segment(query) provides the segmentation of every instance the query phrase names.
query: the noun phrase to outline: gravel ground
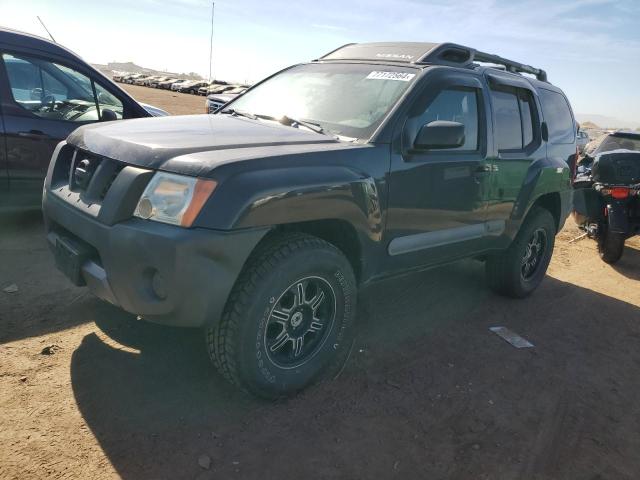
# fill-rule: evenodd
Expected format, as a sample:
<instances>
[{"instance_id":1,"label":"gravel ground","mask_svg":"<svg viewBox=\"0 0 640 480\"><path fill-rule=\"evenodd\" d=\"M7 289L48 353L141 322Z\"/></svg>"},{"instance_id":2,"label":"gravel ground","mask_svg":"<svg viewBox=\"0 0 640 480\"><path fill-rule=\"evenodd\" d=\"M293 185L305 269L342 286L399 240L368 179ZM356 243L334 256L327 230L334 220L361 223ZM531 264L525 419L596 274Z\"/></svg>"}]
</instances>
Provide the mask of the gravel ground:
<instances>
[{"instance_id":1,"label":"gravel ground","mask_svg":"<svg viewBox=\"0 0 640 480\"><path fill-rule=\"evenodd\" d=\"M279 478L575 479L637 479L640 475L640 374L640 240L629 241L622 261L613 267L600 262L593 240L570 241L579 234L571 220L559 236L548 276L533 297L518 301L498 297L485 288L482 263L466 261L373 285L361 294L358 337L346 367L336 380L313 387L294 399L278 403L261 403L231 388L209 365L201 332L146 324L70 285L56 269L45 244L40 214L36 211L0 215L0 478L178 479ZM534 348L517 350L487 329L497 325L505 325L534 343ZM175 100L171 93L131 87L137 99L168 109ZM1 291L14 283L18 290L12 294Z\"/></svg>"}]
</instances>

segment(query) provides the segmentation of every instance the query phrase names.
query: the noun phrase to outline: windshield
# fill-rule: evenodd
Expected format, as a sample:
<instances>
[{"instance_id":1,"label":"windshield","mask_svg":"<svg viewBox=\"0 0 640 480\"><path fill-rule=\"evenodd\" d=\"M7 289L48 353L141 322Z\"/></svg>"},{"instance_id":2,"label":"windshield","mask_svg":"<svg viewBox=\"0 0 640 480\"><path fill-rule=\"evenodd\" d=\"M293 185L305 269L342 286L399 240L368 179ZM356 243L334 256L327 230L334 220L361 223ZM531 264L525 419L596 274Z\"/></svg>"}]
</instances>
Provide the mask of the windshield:
<instances>
[{"instance_id":1,"label":"windshield","mask_svg":"<svg viewBox=\"0 0 640 480\"><path fill-rule=\"evenodd\" d=\"M278 118L286 117L293 119L316 123L329 133L354 138L369 138L399 98L414 80L417 70L409 67L352 64L308 64L294 67L279 74L250 90L237 99L229 108L241 112L262 116Z\"/></svg>"},{"instance_id":2,"label":"windshield","mask_svg":"<svg viewBox=\"0 0 640 480\"><path fill-rule=\"evenodd\" d=\"M599 141L596 140L592 146L588 149L587 153L591 156L595 156L601 153L620 149L640 151L640 136L636 137L631 137L611 135L606 135Z\"/></svg>"}]
</instances>

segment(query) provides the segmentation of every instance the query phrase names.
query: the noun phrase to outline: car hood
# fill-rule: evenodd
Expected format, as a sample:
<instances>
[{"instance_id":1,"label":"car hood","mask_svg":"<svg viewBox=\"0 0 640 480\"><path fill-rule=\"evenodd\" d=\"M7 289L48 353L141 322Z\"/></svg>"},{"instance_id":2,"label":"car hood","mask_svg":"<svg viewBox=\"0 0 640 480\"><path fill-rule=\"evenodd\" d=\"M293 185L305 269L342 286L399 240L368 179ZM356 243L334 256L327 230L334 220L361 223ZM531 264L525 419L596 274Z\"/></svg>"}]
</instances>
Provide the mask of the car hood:
<instances>
[{"instance_id":1,"label":"car hood","mask_svg":"<svg viewBox=\"0 0 640 480\"><path fill-rule=\"evenodd\" d=\"M206 176L221 164L243 160L318 150L329 150L353 147L351 143L339 141L331 137L306 130L280 125L274 122L265 122L227 115L204 115L174 116L136 119L88 125L78 128L68 138L69 143L89 152L141 167L200 176Z\"/></svg>"}]
</instances>

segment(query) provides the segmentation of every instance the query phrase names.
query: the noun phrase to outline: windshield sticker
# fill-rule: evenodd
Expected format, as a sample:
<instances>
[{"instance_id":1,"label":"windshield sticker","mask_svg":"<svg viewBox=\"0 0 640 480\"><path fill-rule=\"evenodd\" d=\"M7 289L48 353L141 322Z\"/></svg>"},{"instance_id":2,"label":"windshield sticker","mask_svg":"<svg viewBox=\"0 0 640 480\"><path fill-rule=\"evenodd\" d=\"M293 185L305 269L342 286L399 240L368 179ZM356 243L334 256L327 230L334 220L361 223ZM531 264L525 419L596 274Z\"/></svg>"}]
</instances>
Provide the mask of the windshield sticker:
<instances>
[{"instance_id":1,"label":"windshield sticker","mask_svg":"<svg viewBox=\"0 0 640 480\"><path fill-rule=\"evenodd\" d=\"M372 71L365 79L386 80L390 80L403 81L407 82L411 80L416 74L401 72L394 72L376 71Z\"/></svg>"}]
</instances>

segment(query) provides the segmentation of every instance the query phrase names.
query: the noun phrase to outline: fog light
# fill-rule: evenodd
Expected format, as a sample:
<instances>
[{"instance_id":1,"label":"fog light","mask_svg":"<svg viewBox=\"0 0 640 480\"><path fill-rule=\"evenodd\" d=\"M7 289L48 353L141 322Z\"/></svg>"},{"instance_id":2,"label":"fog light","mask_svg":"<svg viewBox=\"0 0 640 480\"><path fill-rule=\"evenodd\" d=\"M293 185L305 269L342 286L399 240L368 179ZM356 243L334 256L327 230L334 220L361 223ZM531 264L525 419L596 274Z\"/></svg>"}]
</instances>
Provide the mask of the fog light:
<instances>
[{"instance_id":1,"label":"fog light","mask_svg":"<svg viewBox=\"0 0 640 480\"><path fill-rule=\"evenodd\" d=\"M160 299L165 299L168 295L167 287L164 279L160 273L157 270L153 275L151 281L151 286L154 294Z\"/></svg>"}]
</instances>

